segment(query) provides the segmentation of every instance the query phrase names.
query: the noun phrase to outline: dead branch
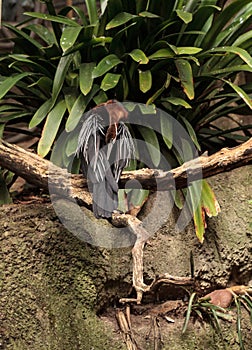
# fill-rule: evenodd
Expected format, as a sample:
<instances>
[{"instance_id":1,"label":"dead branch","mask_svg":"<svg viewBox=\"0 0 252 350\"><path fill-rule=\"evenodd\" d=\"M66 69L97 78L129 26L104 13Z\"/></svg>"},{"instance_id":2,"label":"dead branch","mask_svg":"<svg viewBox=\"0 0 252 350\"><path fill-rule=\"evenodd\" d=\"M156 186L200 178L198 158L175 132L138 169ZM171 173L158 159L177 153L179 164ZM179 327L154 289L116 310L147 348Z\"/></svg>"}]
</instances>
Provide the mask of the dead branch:
<instances>
[{"instance_id":1,"label":"dead branch","mask_svg":"<svg viewBox=\"0 0 252 350\"><path fill-rule=\"evenodd\" d=\"M252 161L252 137L249 140L238 146L233 148L224 148L210 156L204 156L204 155L184 163L183 165L168 171L164 171L153 169L143 169L135 171L123 173L120 180L120 187L124 187L129 180L134 180L141 183L142 188L152 190L156 188L159 190L179 189L187 187L191 182L199 179L211 177L220 173L229 171L236 168L250 164Z\"/></svg>"},{"instance_id":2,"label":"dead branch","mask_svg":"<svg viewBox=\"0 0 252 350\"><path fill-rule=\"evenodd\" d=\"M128 350L137 350L139 349L133 335L131 326L130 315L130 311L129 306L126 306L126 310L124 315L124 312L122 310L118 309L116 313L116 318L125 343ZM126 317L125 315L126 313Z\"/></svg>"},{"instance_id":3,"label":"dead branch","mask_svg":"<svg viewBox=\"0 0 252 350\"><path fill-rule=\"evenodd\" d=\"M235 168L243 166L252 162L252 137L248 141L236 147L230 149L224 148L218 152L210 156L201 156L185 163L181 166L169 171L164 171L156 169L141 169L136 171L124 172L121 177L119 185L123 189L128 181L131 181L132 188L134 188L134 181L140 183L144 189L156 189L161 190L178 189L186 187L194 180L210 177L219 173L229 171ZM0 144L0 166L9 170L22 177L30 183L43 188L47 189L48 183L52 184L59 193L66 192L73 198L81 199L88 207L91 203L91 198L87 190L87 184L81 175L69 175L65 169L60 169L47 160L43 159L37 155L12 144L2 141ZM68 188L69 182L71 183L71 188ZM67 176L69 181L65 182Z\"/></svg>"}]
</instances>

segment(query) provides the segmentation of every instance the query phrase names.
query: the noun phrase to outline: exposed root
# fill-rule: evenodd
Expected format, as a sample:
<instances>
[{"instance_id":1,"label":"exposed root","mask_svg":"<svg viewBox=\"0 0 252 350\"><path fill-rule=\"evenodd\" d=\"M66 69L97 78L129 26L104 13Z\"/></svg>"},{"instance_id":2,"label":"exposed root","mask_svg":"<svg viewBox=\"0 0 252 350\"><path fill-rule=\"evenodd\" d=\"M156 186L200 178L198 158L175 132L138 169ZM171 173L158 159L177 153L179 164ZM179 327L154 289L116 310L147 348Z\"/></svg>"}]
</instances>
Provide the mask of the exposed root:
<instances>
[{"instance_id":1,"label":"exposed root","mask_svg":"<svg viewBox=\"0 0 252 350\"><path fill-rule=\"evenodd\" d=\"M143 278L143 253L145 244L149 237L149 234L143 226L142 221L135 217L131 215L127 214L113 214L113 224L116 226L124 225L129 227L136 236L136 240L134 246L132 250L133 266L133 286L136 291L136 298L121 298L120 301L122 303L126 303L135 302L140 305L144 292L149 292L156 289L160 284L168 284L175 285L188 286L193 284L193 279L188 277L183 277L173 276L167 273L156 277L153 282L149 285L145 285Z\"/></svg>"}]
</instances>

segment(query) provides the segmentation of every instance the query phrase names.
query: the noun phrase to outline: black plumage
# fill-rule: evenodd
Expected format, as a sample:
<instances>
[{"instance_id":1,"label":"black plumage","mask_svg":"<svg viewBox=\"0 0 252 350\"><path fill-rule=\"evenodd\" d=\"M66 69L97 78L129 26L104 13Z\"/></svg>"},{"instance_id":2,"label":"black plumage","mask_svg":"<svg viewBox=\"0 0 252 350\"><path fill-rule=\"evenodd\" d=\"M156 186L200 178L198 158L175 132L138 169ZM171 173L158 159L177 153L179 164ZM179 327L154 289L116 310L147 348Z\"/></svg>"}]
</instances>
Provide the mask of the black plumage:
<instances>
[{"instance_id":1,"label":"black plumage","mask_svg":"<svg viewBox=\"0 0 252 350\"><path fill-rule=\"evenodd\" d=\"M134 144L130 133L127 127L122 120L127 120L128 113L125 109L122 104L115 100L112 100L93 109L85 115L83 123L78 140L77 154L81 160L81 166L83 175L88 179L89 187L93 193L93 212L96 217L110 218L113 212L118 206L118 182L122 171L129 163L130 159L134 157Z\"/></svg>"}]
</instances>

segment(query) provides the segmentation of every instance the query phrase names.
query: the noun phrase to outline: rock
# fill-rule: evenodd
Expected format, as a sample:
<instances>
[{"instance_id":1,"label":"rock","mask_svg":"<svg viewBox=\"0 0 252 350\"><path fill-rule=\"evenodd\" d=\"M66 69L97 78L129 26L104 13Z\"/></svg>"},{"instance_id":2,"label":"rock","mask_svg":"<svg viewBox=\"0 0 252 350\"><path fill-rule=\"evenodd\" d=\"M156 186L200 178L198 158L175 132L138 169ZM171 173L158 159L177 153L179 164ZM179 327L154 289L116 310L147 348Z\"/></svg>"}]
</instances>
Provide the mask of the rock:
<instances>
[{"instance_id":1,"label":"rock","mask_svg":"<svg viewBox=\"0 0 252 350\"><path fill-rule=\"evenodd\" d=\"M0 240L1 248L0 273L1 277L0 286L0 349L37 350L51 349L56 350L126 349L119 335L115 319L112 323L105 313L101 319L95 315L100 314L108 307L115 304L118 298L127 296L130 290L132 274L131 247L109 249L93 246L79 239L66 229L58 219L52 206L47 204L3 205L0 214ZM203 245L198 242L190 223L183 232L174 231L174 225L178 214L175 210L154 236L150 238L144 254L144 268L146 282L150 282L152 278L158 274L167 272L173 275L190 276L190 253L193 253L198 294L209 293L215 289L225 288L237 284L247 285L252 278L251 206L248 202L251 198L251 165L227 173L218 175L209 180L222 207L219 216L208 220L208 227ZM215 349L224 349L220 336L209 326L205 328L191 324L185 336L180 335L184 318L173 316L175 324L162 323L164 349ZM229 349L239 349L235 324L224 323L223 335ZM158 296L160 300L175 300L189 295L185 290L161 287ZM149 323L138 328L136 315L131 325L140 335L139 341L144 349L149 349L144 337L148 331ZM252 337L248 318L243 325L245 348L252 343ZM153 295L143 299L146 303L150 297L155 302Z\"/></svg>"}]
</instances>

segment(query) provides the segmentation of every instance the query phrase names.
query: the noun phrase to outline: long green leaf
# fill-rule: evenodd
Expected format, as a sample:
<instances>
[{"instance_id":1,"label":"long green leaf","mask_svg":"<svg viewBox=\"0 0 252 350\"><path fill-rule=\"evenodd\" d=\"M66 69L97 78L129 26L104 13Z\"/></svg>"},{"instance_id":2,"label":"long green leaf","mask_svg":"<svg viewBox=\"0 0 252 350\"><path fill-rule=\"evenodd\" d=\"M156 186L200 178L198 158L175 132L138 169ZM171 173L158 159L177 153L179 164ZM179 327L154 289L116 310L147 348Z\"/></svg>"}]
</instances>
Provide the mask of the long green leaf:
<instances>
[{"instance_id":1,"label":"long green leaf","mask_svg":"<svg viewBox=\"0 0 252 350\"><path fill-rule=\"evenodd\" d=\"M106 25L106 30L108 30L119 26L124 24L128 22L132 19L138 16L125 12L123 12L118 14Z\"/></svg>"},{"instance_id":2,"label":"long green leaf","mask_svg":"<svg viewBox=\"0 0 252 350\"><path fill-rule=\"evenodd\" d=\"M88 95L84 96L82 94L78 97L73 106L70 113L66 123L66 132L70 132L75 129L81 118L86 110L87 106L91 100L99 90L99 86L98 85L94 85L91 91Z\"/></svg>"},{"instance_id":3,"label":"long green leaf","mask_svg":"<svg viewBox=\"0 0 252 350\"><path fill-rule=\"evenodd\" d=\"M0 99L2 99L11 88L19 81L25 77L34 75L30 72L25 72L23 73L18 74L5 78L4 80L0 81Z\"/></svg>"},{"instance_id":4,"label":"long green leaf","mask_svg":"<svg viewBox=\"0 0 252 350\"><path fill-rule=\"evenodd\" d=\"M161 96L164 91L170 86L171 80L171 76L168 72L166 75L166 80L162 87L154 92L154 93L148 100L146 104L148 105L153 104L158 97Z\"/></svg>"},{"instance_id":5,"label":"long green leaf","mask_svg":"<svg viewBox=\"0 0 252 350\"><path fill-rule=\"evenodd\" d=\"M186 194L186 201L188 205L190 211L193 217L196 235L200 242L202 243L204 239L205 227L205 214L201 204L202 187L202 183L201 180L197 180L199 181L194 181L188 188L187 190L183 190ZM190 147L186 147L188 148L184 150L186 157L187 155L186 159L189 159L187 154L189 150ZM185 159L184 153L183 155L183 159Z\"/></svg>"},{"instance_id":6,"label":"long green leaf","mask_svg":"<svg viewBox=\"0 0 252 350\"><path fill-rule=\"evenodd\" d=\"M31 115L32 114L28 112L24 112L21 110L20 112L12 113L8 113L5 115L0 116L0 122L8 122L18 118L30 117Z\"/></svg>"},{"instance_id":7,"label":"long green leaf","mask_svg":"<svg viewBox=\"0 0 252 350\"><path fill-rule=\"evenodd\" d=\"M252 298L250 301L250 297L248 295L246 296L247 295L243 296L242 295L241 299L243 302L247 304L248 310L250 314L250 321L252 325Z\"/></svg>"},{"instance_id":8,"label":"long green leaf","mask_svg":"<svg viewBox=\"0 0 252 350\"><path fill-rule=\"evenodd\" d=\"M39 49L39 50L42 49L42 45L41 43L30 36L22 30L21 30L10 24L6 24L5 22L4 26L6 27L16 34L17 36L22 38L25 39L26 44L31 46L28 47L36 48L36 50Z\"/></svg>"},{"instance_id":9,"label":"long green leaf","mask_svg":"<svg viewBox=\"0 0 252 350\"><path fill-rule=\"evenodd\" d=\"M129 53L129 54L133 60L139 63L140 64L147 64L149 61L148 57L145 54L142 50L138 49L134 49L134 50Z\"/></svg>"},{"instance_id":10,"label":"long green leaf","mask_svg":"<svg viewBox=\"0 0 252 350\"><path fill-rule=\"evenodd\" d=\"M101 83L101 89L104 91L106 91L114 88L118 83L121 77L121 74L107 73L103 79Z\"/></svg>"},{"instance_id":11,"label":"long green leaf","mask_svg":"<svg viewBox=\"0 0 252 350\"><path fill-rule=\"evenodd\" d=\"M248 4L251 3L251 0L241 0L243 1L237 0L239 1L233 1L216 17L214 22L210 29L205 36L203 41L202 42L201 47L205 49L205 50L214 46L214 43L219 34L230 20L237 14L238 14L240 10Z\"/></svg>"},{"instance_id":12,"label":"long green leaf","mask_svg":"<svg viewBox=\"0 0 252 350\"><path fill-rule=\"evenodd\" d=\"M239 298L235 296L234 299L237 309L237 331L239 342L240 350L245 350L243 341L242 332L242 326L241 321L242 317L241 304Z\"/></svg>"},{"instance_id":13,"label":"long green leaf","mask_svg":"<svg viewBox=\"0 0 252 350\"><path fill-rule=\"evenodd\" d=\"M76 127L80 120L82 116L85 111L85 98L81 93L76 100L72 108L66 123L66 130L67 132L71 132Z\"/></svg>"},{"instance_id":14,"label":"long green leaf","mask_svg":"<svg viewBox=\"0 0 252 350\"><path fill-rule=\"evenodd\" d=\"M250 30L245 33L241 35L234 41L233 46L238 47L239 47L243 44L245 43L243 42L250 41L248 40L252 39L252 30Z\"/></svg>"},{"instance_id":15,"label":"long green leaf","mask_svg":"<svg viewBox=\"0 0 252 350\"><path fill-rule=\"evenodd\" d=\"M150 70L143 71L139 70L139 87L142 92L145 93L151 89L152 85L152 75Z\"/></svg>"},{"instance_id":16,"label":"long green leaf","mask_svg":"<svg viewBox=\"0 0 252 350\"><path fill-rule=\"evenodd\" d=\"M209 216L207 217L217 216L220 211L220 207L216 198L214 192L211 187L206 180L202 180L202 204L206 213Z\"/></svg>"},{"instance_id":17,"label":"long green leaf","mask_svg":"<svg viewBox=\"0 0 252 350\"><path fill-rule=\"evenodd\" d=\"M189 134L189 135L193 142L196 146L198 149L199 151L201 148L198 142L196 134L192 126L188 120L186 118L182 117L181 118L183 121L186 127L187 131Z\"/></svg>"},{"instance_id":18,"label":"long green leaf","mask_svg":"<svg viewBox=\"0 0 252 350\"><path fill-rule=\"evenodd\" d=\"M50 72L44 67L45 61L41 60L40 64L30 59L28 55L20 54L10 54L9 57L13 59L13 60L12 64L9 65L10 68L14 66L13 65L17 65L19 61L20 63L21 61L21 67L23 67L23 63L26 63L29 67L31 69L33 68L34 71L44 75L46 76L50 76Z\"/></svg>"},{"instance_id":19,"label":"long green leaf","mask_svg":"<svg viewBox=\"0 0 252 350\"><path fill-rule=\"evenodd\" d=\"M193 107L190 104L183 99L178 97L174 97L170 96L172 97L166 97L161 99L161 102L167 102L174 105L178 106L182 106L187 109L191 109Z\"/></svg>"},{"instance_id":20,"label":"long green leaf","mask_svg":"<svg viewBox=\"0 0 252 350\"><path fill-rule=\"evenodd\" d=\"M164 141L169 149L171 149L173 145L173 122L172 117L167 114L161 113L160 117L161 129L161 133Z\"/></svg>"},{"instance_id":21,"label":"long green leaf","mask_svg":"<svg viewBox=\"0 0 252 350\"><path fill-rule=\"evenodd\" d=\"M57 46L61 45L60 44L60 39L62 31L59 23L51 21L53 32L55 36L57 42ZM56 16L56 10L52 0L45 1L48 14L52 16Z\"/></svg>"},{"instance_id":22,"label":"long green leaf","mask_svg":"<svg viewBox=\"0 0 252 350\"><path fill-rule=\"evenodd\" d=\"M44 102L36 112L32 118L29 124L29 128L32 128L36 126L42 122L49 112L51 110L52 106L52 99L48 99L48 100Z\"/></svg>"},{"instance_id":23,"label":"long green leaf","mask_svg":"<svg viewBox=\"0 0 252 350\"><path fill-rule=\"evenodd\" d=\"M241 48L237 47L223 46L224 47L219 47L213 48L208 51L204 52L204 55L210 53L219 53L223 52L223 53L227 52L228 53L232 53L239 56L245 63L247 63L250 68L252 68L252 58L249 53L245 50Z\"/></svg>"},{"instance_id":24,"label":"long green leaf","mask_svg":"<svg viewBox=\"0 0 252 350\"><path fill-rule=\"evenodd\" d=\"M182 331L182 335L183 334L186 332L190 318L192 311L193 302L196 296L196 294L197 293L193 292L190 297L189 301L186 315Z\"/></svg>"},{"instance_id":25,"label":"long green leaf","mask_svg":"<svg viewBox=\"0 0 252 350\"><path fill-rule=\"evenodd\" d=\"M50 112L47 117L38 146L38 154L43 157L45 157L49 152L53 143L54 142L58 131L62 120L66 110L66 104L64 100L61 100L61 101L57 103L53 109Z\"/></svg>"},{"instance_id":26,"label":"long green leaf","mask_svg":"<svg viewBox=\"0 0 252 350\"><path fill-rule=\"evenodd\" d=\"M223 79L220 80L222 80L230 86L242 99L250 108L251 110L252 108L252 101L251 97L247 94L246 93L242 88L231 82L227 80Z\"/></svg>"},{"instance_id":27,"label":"long green leaf","mask_svg":"<svg viewBox=\"0 0 252 350\"><path fill-rule=\"evenodd\" d=\"M82 29L82 27L81 26L75 27L77 26L68 26L63 30L62 35L60 41L61 46L64 52L65 52L73 46L76 40Z\"/></svg>"},{"instance_id":28,"label":"long green leaf","mask_svg":"<svg viewBox=\"0 0 252 350\"><path fill-rule=\"evenodd\" d=\"M69 67L73 59L73 54L69 54L69 55L61 57L61 58L57 67L53 83L52 94L52 103L54 104L56 101L60 93L62 87L64 83Z\"/></svg>"},{"instance_id":29,"label":"long green leaf","mask_svg":"<svg viewBox=\"0 0 252 350\"><path fill-rule=\"evenodd\" d=\"M74 154L75 154L77 148L78 142L78 133L72 133L68 135L66 145L66 153L67 157L69 157Z\"/></svg>"},{"instance_id":30,"label":"long green leaf","mask_svg":"<svg viewBox=\"0 0 252 350\"><path fill-rule=\"evenodd\" d=\"M198 239L199 239L200 243L203 243L204 239L205 227L206 229L205 216L204 211L200 204L198 206L195 211L194 209L193 219L195 228L195 232Z\"/></svg>"},{"instance_id":31,"label":"long green leaf","mask_svg":"<svg viewBox=\"0 0 252 350\"><path fill-rule=\"evenodd\" d=\"M65 89L64 90L64 98L66 103L67 111L70 113L76 100L79 96L79 91L77 89L73 89L70 87Z\"/></svg>"},{"instance_id":32,"label":"long green leaf","mask_svg":"<svg viewBox=\"0 0 252 350\"><path fill-rule=\"evenodd\" d=\"M179 18L181 18L184 23L187 24L191 22L193 18L192 13L178 9L177 8L176 12Z\"/></svg>"},{"instance_id":33,"label":"long green leaf","mask_svg":"<svg viewBox=\"0 0 252 350\"><path fill-rule=\"evenodd\" d=\"M37 12L26 12L23 14L31 17L45 20L60 23L69 26L79 26L79 24L75 21L69 18L61 16L55 16L47 14L45 14Z\"/></svg>"},{"instance_id":34,"label":"long green leaf","mask_svg":"<svg viewBox=\"0 0 252 350\"><path fill-rule=\"evenodd\" d=\"M224 68L218 69L211 69L211 75L222 75L227 76L227 73L233 73L232 75L236 74L237 72L241 72L243 71L252 72L252 68L251 68L246 64L242 64L244 65L228 66ZM201 76L208 76L209 74L209 70L208 72L206 67L205 71L201 72Z\"/></svg>"},{"instance_id":35,"label":"long green leaf","mask_svg":"<svg viewBox=\"0 0 252 350\"><path fill-rule=\"evenodd\" d=\"M190 100L192 100L194 97L194 89L193 76L192 69L190 64L187 60L181 59L176 59L175 62L179 75L180 81L185 93Z\"/></svg>"},{"instance_id":36,"label":"long green leaf","mask_svg":"<svg viewBox=\"0 0 252 350\"><path fill-rule=\"evenodd\" d=\"M4 104L0 105L0 113L5 112L9 112L23 110L19 108L22 107L18 104L2 103Z\"/></svg>"},{"instance_id":37,"label":"long green leaf","mask_svg":"<svg viewBox=\"0 0 252 350\"><path fill-rule=\"evenodd\" d=\"M166 48L162 48L164 49L160 49L155 52L156 53L151 54L148 58L151 60L165 59L174 57L175 55L174 51L170 49Z\"/></svg>"},{"instance_id":38,"label":"long green leaf","mask_svg":"<svg viewBox=\"0 0 252 350\"><path fill-rule=\"evenodd\" d=\"M150 128L142 126L138 126L138 130L139 130L143 138L146 143L146 146L150 155L152 161L155 167L159 167L158 166L160 162L160 157L161 159L159 144L157 137L157 136L154 130Z\"/></svg>"},{"instance_id":39,"label":"long green leaf","mask_svg":"<svg viewBox=\"0 0 252 350\"><path fill-rule=\"evenodd\" d=\"M49 45L57 44L55 37L52 32L52 31L49 30L49 28L40 24L31 24L25 27L27 29L33 32L42 39Z\"/></svg>"},{"instance_id":40,"label":"long green leaf","mask_svg":"<svg viewBox=\"0 0 252 350\"><path fill-rule=\"evenodd\" d=\"M87 8L88 14L90 22L91 25L95 25L97 23L98 19L98 11L96 3L96 0L87 0L85 1Z\"/></svg>"},{"instance_id":41,"label":"long green leaf","mask_svg":"<svg viewBox=\"0 0 252 350\"><path fill-rule=\"evenodd\" d=\"M143 11L139 13L140 18L141 17L150 18L159 18L161 17L156 14L152 13L148 11Z\"/></svg>"},{"instance_id":42,"label":"long green leaf","mask_svg":"<svg viewBox=\"0 0 252 350\"><path fill-rule=\"evenodd\" d=\"M210 310L213 317L213 324L215 328L217 331L218 332L220 333L221 331L220 323L217 312L216 312L215 308L211 307Z\"/></svg>"},{"instance_id":43,"label":"long green leaf","mask_svg":"<svg viewBox=\"0 0 252 350\"><path fill-rule=\"evenodd\" d=\"M80 66L80 89L83 94L86 95L89 93L92 87L93 83L93 79L92 74L95 67L95 63L93 62L89 62L91 63L82 63Z\"/></svg>"},{"instance_id":44,"label":"long green leaf","mask_svg":"<svg viewBox=\"0 0 252 350\"><path fill-rule=\"evenodd\" d=\"M114 54L110 54L102 59L99 63L94 69L92 75L93 78L95 78L99 77L103 75L116 66L123 62Z\"/></svg>"},{"instance_id":45,"label":"long green leaf","mask_svg":"<svg viewBox=\"0 0 252 350\"><path fill-rule=\"evenodd\" d=\"M28 88L32 87L36 87L38 86L40 90L42 90L44 92L43 97L43 99L51 95L50 94L50 93L53 82L52 79L51 79L46 76L43 76L37 80L33 83L28 86ZM39 95L34 92L34 95ZM35 90L38 91L38 89Z\"/></svg>"},{"instance_id":46,"label":"long green leaf","mask_svg":"<svg viewBox=\"0 0 252 350\"><path fill-rule=\"evenodd\" d=\"M177 54L180 55L193 55L198 53L202 51L202 49L197 47L176 47Z\"/></svg>"},{"instance_id":47,"label":"long green leaf","mask_svg":"<svg viewBox=\"0 0 252 350\"><path fill-rule=\"evenodd\" d=\"M251 23L252 8L248 9L244 8L239 14L238 16L235 16L231 23L220 32L215 42L214 46L231 45L238 46L240 45L235 45L234 40L239 37L239 35L243 33L250 27Z\"/></svg>"}]
</instances>

